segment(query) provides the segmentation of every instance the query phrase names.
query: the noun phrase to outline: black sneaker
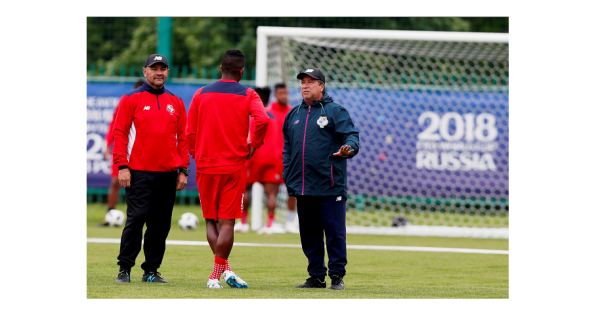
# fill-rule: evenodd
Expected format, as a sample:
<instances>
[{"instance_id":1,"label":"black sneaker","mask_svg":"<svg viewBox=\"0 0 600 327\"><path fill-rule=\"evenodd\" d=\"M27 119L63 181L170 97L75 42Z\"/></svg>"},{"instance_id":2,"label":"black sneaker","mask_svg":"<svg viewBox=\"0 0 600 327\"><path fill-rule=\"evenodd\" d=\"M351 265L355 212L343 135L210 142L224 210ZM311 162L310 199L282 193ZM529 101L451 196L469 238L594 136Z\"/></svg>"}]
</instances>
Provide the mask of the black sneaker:
<instances>
[{"instance_id":1,"label":"black sneaker","mask_svg":"<svg viewBox=\"0 0 600 327\"><path fill-rule=\"evenodd\" d=\"M336 275L330 277L331 279L331 285L330 289L337 290L344 290L344 285L343 278Z\"/></svg>"},{"instance_id":2,"label":"black sneaker","mask_svg":"<svg viewBox=\"0 0 600 327\"><path fill-rule=\"evenodd\" d=\"M116 280L117 283L130 283L130 271L126 270L120 270L118 276Z\"/></svg>"},{"instance_id":3,"label":"black sneaker","mask_svg":"<svg viewBox=\"0 0 600 327\"><path fill-rule=\"evenodd\" d=\"M142 278L142 282L164 283L170 283L162 278L161 277L160 273L155 271L147 271L149 272L145 272Z\"/></svg>"},{"instance_id":4,"label":"black sneaker","mask_svg":"<svg viewBox=\"0 0 600 327\"><path fill-rule=\"evenodd\" d=\"M300 285L296 286L296 288L326 288L326 282L324 277L320 279L321 278L315 277L311 277L307 279L305 283Z\"/></svg>"}]
</instances>

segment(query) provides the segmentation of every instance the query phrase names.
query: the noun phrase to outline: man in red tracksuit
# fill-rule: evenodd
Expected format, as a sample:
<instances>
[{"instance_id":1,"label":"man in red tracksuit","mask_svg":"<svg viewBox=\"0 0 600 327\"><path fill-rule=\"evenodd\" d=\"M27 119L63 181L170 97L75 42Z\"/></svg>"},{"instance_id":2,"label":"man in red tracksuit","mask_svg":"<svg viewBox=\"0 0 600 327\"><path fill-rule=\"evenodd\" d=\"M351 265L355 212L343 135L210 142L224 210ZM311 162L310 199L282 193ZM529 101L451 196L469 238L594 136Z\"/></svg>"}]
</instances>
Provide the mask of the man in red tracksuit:
<instances>
[{"instance_id":1,"label":"man in red tracksuit","mask_svg":"<svg viewBox=\"0 0 600 327\"><path fill-rule=\"evenodd\" d=\"M118 166L113 163L111 173L111 180L108 194L107 199L108 211L115 209L119 196L120 190L120 186L118 180L118 173L119 171ZM118 111L118 105L114 111L113 117L111 121L108 126L108 129L105 138L106 144L106 148L104 152L104 156L105 160L108 160L112 153L112 145L114 140L113 129L114 124ZM142 86L144 82L143 80L138 80L134 85L133 89L136 89ZM109 224L104 220L97 226L108 226Z\"/></svg>"},{"instance_id":2,"label":"man in red tracksuit","mask_svg":"<svg viewBox=\"0 0 600 327\"><path fill-rule=\"evenodd\" d=\"M152 54L146 61L143 71L146 81L141 87L125 95L120 101L113 131L114 135L113 163L119 167L118 181L121 186L126 188L127 220L122 234L118 259L120 271L116 282L130 282L130 271L141 248L143 225L147 227L144 237L144 248L145 260L140 267L144 270L143 282L169 283L157 272L164 256L166 239L170 230L172 213L176 192L183 189L187 183L189 161L188 148L185 138L186 112L183 100L164 87L169 72L166 58L159 54Z\"/></svg>"},{"instance_id":3,"label":"man in red tracksuit","mask_svg":"<svg viewBox=\"0 0 600 327\"><path fill-rule=\"evenodd\" d=\"M245 56L240 50L228 50L223 57L221 68L223 79L201 88L195 93L190 106L186 132L186 137L190 153L196 163L196 179L207 230L207 239L215 257L214 267L207 284L208 288L222 288L219 280L222 273L227 284L234 288L247 288L248 284L231 271L228 260L233 244L235 219L242 217L243 198L246 181L245 163L262 144L269 122L263 104L255 91L239 84L244 72ZM249 116L254 117L255 131L252 141L248 144Z\"/></svg>"}]
</instances>

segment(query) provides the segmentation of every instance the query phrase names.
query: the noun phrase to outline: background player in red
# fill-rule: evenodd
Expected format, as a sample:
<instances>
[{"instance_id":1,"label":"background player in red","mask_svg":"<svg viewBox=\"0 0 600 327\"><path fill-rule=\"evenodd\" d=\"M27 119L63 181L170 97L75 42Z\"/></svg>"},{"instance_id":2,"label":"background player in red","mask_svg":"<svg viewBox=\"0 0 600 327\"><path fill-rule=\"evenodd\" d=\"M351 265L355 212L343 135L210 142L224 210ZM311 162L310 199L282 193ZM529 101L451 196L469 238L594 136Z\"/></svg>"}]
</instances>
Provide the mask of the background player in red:
<instances>
[{"instance_id":1,"label":"background player in red","mask_svg":"<svg viewBox=\"0 0 600 327\"><path fill-rule=\"evenodd\" d=\"M277 101L272 103L267 110L267 114L270 118L270 122L265 139L265 143L260 150L256 152L253 158L247 162L248 177L244 199L244 212L241 221L236 224L233 231L245 233L249 231L249 225L247 219L247 214L251 196L251 188L253 183L260 182L264 186L267 199L268 218L267 223L257 232L260 234L267 234L288 232L297 233L299 232L294 223L295 213L295 197L288 197L288 217L285 228L278 224L274 223L275 212L277 203L277 195L279 191L279 187L283 182L282 176L283 168L283 157L282 153L283 147L283 136L282 131L283 123L288 112L292 108L288 104L288 94L286 85L282 83L275 84L275 97ZM270 95L270 88L254 88L261 98L266 108Z\"/></svg>"},{"instance_id":2,"label":"background player in red","mask_svg":"<svg viewBox=\"0 0 600 327\"><path fill-rule=\"evenodd\" d=\"M118 166L113 163L112 165L111 178L107 200L108 207L108 211L115 209L119 196L120 190L120 186L118 180L118 173L119 171ZM106 142L106 146L104 154L104 160L110 160L112 155L112 146L114 139L113 128L114 124L118 111L118 107L116 107L114 111L113 118L109 124L107 132L105 138ZM133 89L136 89L143 85L144 81L140 79L134 85ZM97 226L108 226L109 224L104 220Z\"/></svg>"},{"instance_id":3,"label":"background player in red","mask_svg":"<svg viewBox=\"0 0 600 327\"><path fill-rule=\"evenodd\" d=\"M195 93L190 106L186 134L189 150L196 163L196 179L204 218L207 230L207 239L215 258L213 271L208 280L207 288L222 288L219 280L222 273L227 284L234 288L247 288L248 284L236 275L229 266L228 258L234 242L234 229L235 219L242 217L244 191L246 182L246 174L245 163L263 143L269 120L258 94L253 90L238 83L244 74L245 56L241 50L228 50L223 57L221 68L223 79L201 88ZM252 141L248 143L249 123L249 116L253 116L255 130Z\"/></svg>"}]
</instances>

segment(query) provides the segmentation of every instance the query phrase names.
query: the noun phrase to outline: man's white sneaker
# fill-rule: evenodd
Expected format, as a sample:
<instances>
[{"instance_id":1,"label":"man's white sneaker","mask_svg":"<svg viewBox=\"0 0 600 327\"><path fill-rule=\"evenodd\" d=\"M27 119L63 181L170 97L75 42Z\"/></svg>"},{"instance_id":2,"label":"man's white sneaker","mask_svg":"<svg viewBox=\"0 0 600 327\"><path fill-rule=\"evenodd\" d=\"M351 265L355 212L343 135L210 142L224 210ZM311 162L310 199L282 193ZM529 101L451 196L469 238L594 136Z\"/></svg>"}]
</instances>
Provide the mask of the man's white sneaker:
<instances>
[{"instance_id":1,"label":"man's white sneaker","mask_svg":"<svg viewBox=\"0 0 600 327\"><path fill-rule=\"evenodd\" d=\"M240 222L239 222L234 225L234 232L248 233L250 228L249 225L250 224L243 224Z\"/></svg>"},{"instance_id":2,"label":"man's white sneaker","mask_svg":"<svg viewBox=\"0 0 600 327\"><path fill-rule=\"evenodd\" d=\"M257 234L270 235L273 233L272 228L265 225L257 231Z\"/></svg>"},{"instance_id":3,"label":"man's white sneaker","mask_svg":"<svg viewBox=\"0 0 600 327\"><path fill-rule=\"evenodd\" d=\"M299 229L297 228L293 222L288 222L290 221L286 222L286 223L284 228L286 232L290 233L294 233L298 234L299 233Z\"/></svg>"},{"instance_id":4,"label":"man's white sneaker","mask_svg":"<svg viewBox=\"0 0 600 327\"><path fill-rule=\"evenodd\" d=\"M287 232L286 231L282 225L278 223L274 222L273 221L271 228L272 233L275 234L279 233L283 234Z\"/></svg>"},{"instance_id":5,"label":"man's white sneaker","mask_svg":"<svg viewBox=\"0 0 600 327\"><path fill-rule=\"evenodd\" d=\"M239 277L234 272L226 270L223 274L223 277L226 283L232 288L248 288L248 284Z\"/></svg>"},{"instance_id":6,"label":"man's white sneaker","mask_svg":"<svg viewBox=\"0 0 600 327\"><path fill-rule=\"evenodd\" d=\"M219 280L215 279L209 279L207 283L207 287L210 288L223 288L220 283Z\"/></svg>"}]
</instances>

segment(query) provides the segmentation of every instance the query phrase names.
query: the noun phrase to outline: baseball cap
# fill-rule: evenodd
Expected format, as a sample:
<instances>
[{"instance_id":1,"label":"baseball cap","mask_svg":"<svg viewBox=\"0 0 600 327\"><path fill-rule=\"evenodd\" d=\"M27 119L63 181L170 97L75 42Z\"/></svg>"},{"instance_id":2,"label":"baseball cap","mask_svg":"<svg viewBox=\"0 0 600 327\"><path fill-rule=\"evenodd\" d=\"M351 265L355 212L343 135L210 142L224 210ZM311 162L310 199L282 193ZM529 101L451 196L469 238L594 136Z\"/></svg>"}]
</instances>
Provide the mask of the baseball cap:
<instances>
[{"instance_id":1,"label":"baseball cap","mask_svg":"<svg viewBox=\"0 0 600 327\"><path fill-rule=\"evenodd\" d=\"M162 63L167 67L168 67L168 63L166 58L163 55L159 54L151 54L147 59L144 67L148 67L153 65L157 63Z\"/></svg>"},{"instance_id":2,"label":"baseball cap","mask_svg":"<svg viewBox=\"0 0 600 327\"><path fill-rule=\"evenodd\" d=\"M306 75L311 77L317 80L321 80L324 84L325 82L325 77L323 73L318 69L314 68L309 68L302 72L297 75L297 79L301 79Z\"/></svg>"}]
</instances>

